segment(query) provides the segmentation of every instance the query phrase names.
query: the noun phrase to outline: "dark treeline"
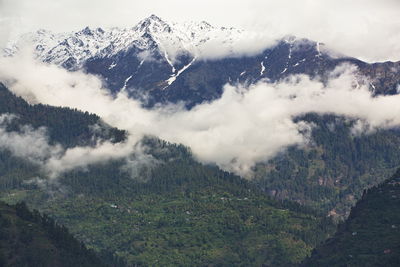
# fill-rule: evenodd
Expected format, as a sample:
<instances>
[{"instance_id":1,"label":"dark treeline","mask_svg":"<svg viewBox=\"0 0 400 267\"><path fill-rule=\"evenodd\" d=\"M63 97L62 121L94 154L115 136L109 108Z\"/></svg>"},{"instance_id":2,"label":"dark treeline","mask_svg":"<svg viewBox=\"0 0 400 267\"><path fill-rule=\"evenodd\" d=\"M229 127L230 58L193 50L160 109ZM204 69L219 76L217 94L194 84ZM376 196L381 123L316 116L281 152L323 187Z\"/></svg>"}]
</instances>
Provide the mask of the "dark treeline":
<instances>
[{"instance_id":1,"label":"dark treeline","mask_svg":"<svg viewBox=\"0 0 400 267\"><path fill-rule=\"evenodd\" d=\"M367 190L365 190L361 200L353 207L347 220L339 225L336 234L314 250L311 257L304 262L302 266L392 266L400 266L400 169L394 176L379 185Z\"/></svg>"},{"instance_id":2,"label":"dark treeline","mask_svg":"<svg viewBox=\"0 0 400 267\"><path fill-rule=\"evenodd\" d=\"M77 266L124 266L124 262L114 257L106 259L110 262L100 258L93 250L87 249L83 243L75 239L69 232L67 228L56 223L53 219L46 215L41 214L36 210L30 211L24 202L19 203L15 205L10 205L0 202L0 266L64 266L68 267Z\"/></svg>"}]
</instances>

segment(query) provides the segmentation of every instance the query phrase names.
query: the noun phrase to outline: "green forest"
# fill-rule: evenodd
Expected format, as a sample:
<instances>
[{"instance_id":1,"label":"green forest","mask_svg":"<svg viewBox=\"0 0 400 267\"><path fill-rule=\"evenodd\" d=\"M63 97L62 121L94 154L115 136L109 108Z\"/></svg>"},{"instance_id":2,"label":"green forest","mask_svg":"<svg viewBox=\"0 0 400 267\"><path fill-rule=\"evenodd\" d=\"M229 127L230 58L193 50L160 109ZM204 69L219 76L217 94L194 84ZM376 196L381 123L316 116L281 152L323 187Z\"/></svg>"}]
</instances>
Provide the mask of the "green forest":
<instances>
[{"instance_id":1,"label":"green forest","mask_svg":"<svg viewBox=\"0 0 400 267\"><path fill-rule=\"evenodd\" d=\"M75 236L89 247L99 251L112 251L117 256L124 259L130 264L164 266L184 265L201 266L215 264L227 266L236 265L246 266L267 263L276 266L286 266L298 263L311 252L312 248L327 238L335 230L332 221L319 213L295 203L271 200L266 194L250 183L234 175L221 171L215 167L208 167L196 162L186 148L170 144L154 139L147 139L147 145L153 147L153 154L159 161L163 158L173 158L177 159L152 169L147 181L132 179L129 174L119 172L122 162L114 162L92 167L88 170L71 172L64 175L60 181L64 187L59 189L54 185L43 190L32 185L4 191L2 199L10 203L28 200L31 206L53 216L59 222L67 226ZM162 151L158 155L155 151Z\"/></svg>"}]
</instances>

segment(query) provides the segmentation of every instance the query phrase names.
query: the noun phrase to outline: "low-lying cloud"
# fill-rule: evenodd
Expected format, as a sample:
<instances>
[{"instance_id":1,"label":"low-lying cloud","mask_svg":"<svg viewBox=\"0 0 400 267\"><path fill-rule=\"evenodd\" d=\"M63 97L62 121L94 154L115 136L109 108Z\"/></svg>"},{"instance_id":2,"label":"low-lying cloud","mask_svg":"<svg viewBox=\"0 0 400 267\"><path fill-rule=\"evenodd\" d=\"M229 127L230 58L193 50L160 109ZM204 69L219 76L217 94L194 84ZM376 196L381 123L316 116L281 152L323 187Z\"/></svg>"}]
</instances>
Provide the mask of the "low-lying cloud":
<instances>
[{"instance_id":1,"label":"low-lying cloud","mask_svg":"<svg viewBox=\"0 0 400 267\"><path fill-rule=\"evenodd\" d=\"M22 126L19 132L11 132L7 131L7 125L13 120L18 118L14 115L5 113L0 115L0 148L8 150L14 155L18 157L24 158L34 163L40 163L51 157L59 154L62 150L60 146L53 146L49 145L47 136L45 128L34 129L28 125Z\"/></svg>"},{"instance_id":2,"label":"low-lying cloud","mask_svg":"<svg viewBox=\"0 0 400 267\"><path fill-rule=\"evenodd\" d=\"M329 81L325 84L317 80L313 80L304 75L297 75L277 83L270 83L263 81L247 87L240 85L225 85L222 97L210 103L203 103L188 111L181 105L173 105L158 107L151 110L142 108L139 102L128 98L123 92L114 97L109 94L97 77L79 72L69 72L55 66L38 63L28 57L2 59L0 63L0 80L5 80L13 92L33 103L43 103L58 106L66 106L98 114L106 122L116 127L128 130L130 135L128 144L104 144L94 149L89 147L72 149L55 161L49 160L46 165L50 169L65 166L70 169L77 167L80 161L78 155L83 155L84 162L108 161L111 157L127 155L132 152L132 147L145 135L153 135L170 142L181 143L191 148L196 158L202 162L216 164L222 168L244 176L248 175L255 164L270 159L290 146L306 146L310 140L310 134L314 125L303 121L293 119L310 112L343 116L358 120L354 133L381 128L388 128L400 125L400 95L373 97L367 86L358 83L361 77L356 77L356 67L348 65L343 65L332 72Z\"/></svg>"},{"instance_id":3,"label":"low-lying cloud","mask_svg":"<svg viewBox=\"0 0 400 267\"><path fill-rule=\"evenodd\" d=\"M250 31L238 31L240 30L225 31L218 29L207 36L207 41L196 46L187 48L192 55L201 60L211 60L234 57L253 56L261 54L266 49L275 46L283 36L272 36L262 32ZM176 54L176 48L172 47L170 54Z\"/></svg>"},{"instance_id":4,"label":"low-lying cloud","mask_svg":"<svg viewBox=\"0 0 400 267\"><path fill-rule=\"evenodd\" d=\"M6 113L0 115L0 149L9 151L15 156L26 160L40 167L46 176L51 178L55 178L62 173L78 168L85 168L89 165L101 162L106 162L113 159L120 159L125 158L127 162L125 169L131 173L132 177L136 177L133 172L141 166L151 165L156 162L151 156L144 153L139 140L133 139L132 137L125 142L121 143L113 143L106 141L100 142L94 146L81 146L65 149L59 144L51 145L49 139L46 128L42 127L35 129L29 125L21 125L19 131L8 131L7 127L12 120L18 120L18 116Z\"/></svg>"}]
</instances>

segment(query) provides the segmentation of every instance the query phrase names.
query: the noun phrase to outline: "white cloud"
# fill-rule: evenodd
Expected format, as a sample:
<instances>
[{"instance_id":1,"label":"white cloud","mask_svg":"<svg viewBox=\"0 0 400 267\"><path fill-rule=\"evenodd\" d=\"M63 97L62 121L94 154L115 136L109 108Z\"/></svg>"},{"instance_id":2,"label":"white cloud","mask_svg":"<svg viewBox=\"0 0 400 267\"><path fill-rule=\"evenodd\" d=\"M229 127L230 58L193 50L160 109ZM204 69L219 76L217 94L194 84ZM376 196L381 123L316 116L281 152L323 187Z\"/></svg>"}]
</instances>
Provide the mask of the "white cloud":
<instances>
[{"instance_id":1,"label":"white cloud","mask_svg":"<svg viewBox=\"0 0 400 267\"><path fill-rule=\"evenodd\" d=\"M66 149L63 153L56 156L53 156L44 162L44 168L48 173L53 178L57 177L60 173L72 170L76 168L84 168L92 164L104 162L114 159L121 159L127 157L134 152L134 143L132 139L127 142L115 144L114 143L106 142L101 143L94 147L87 146L85 147L77 147Z\"/></svg>"},{"instance_id":2,"label":"white cloud","mask_svg":"<svg viewBox=\"0 0 400 267\"><path fill-rule=\"evenodd\" d=\"M355 67L344 65L332 72L329 82L325 85L304 75L293 76L285 81L274 84L263 82L247 87L239 86L235 87L227 85L221 98L210 103L201 104L188 111L180 105L158 107L152 110L143 109L138 101L130 99L122 92L113 98L101 85L101 81L96 77L78 72L70 72L54 66L36 63L31 58L16 58L1 59L0 66L0 79L8 80L12 91L28 100L58 106L66 106L98 114L108 123L116 127L128 130L130 134L128 143L114 145L106 143L94 149L88 148L75 148L68 151L54 161L47 161L48 169L62 167L69 169L79 166L81 157L88 163L108 160L113 157L121 157L132 152L132 148L146 133L171 142L180 143L190 147L197 158L202 162L215 163L224 169L243 175L247 175L256 162L268 160L289 146L296 145L302 146L308 144L310 130L314 126L301 121L295 122L294 118L310 112L322 114L333 114L360 120L353 130L354 134L380 127L387 128L400 125L400 95L373 97L367 87L358 84L359 77L354 76Z\"/></svg>"},{"instance_id":3,"label":"white cloud","mask_svg":"<svg viewBox=\"0 0 400 267\"><path fill-rule=\"evenodd\" d=\"M149 62L156 61L156 60L153 55L151 51L146 50L141 52L137 55L139 59L140 60L144 62Z\"/></svg>"},{"instance_id":4,"label":"white cloud","mask_svg":"<svg viewBox=\"0 0 400 267\"><path fill-rule=\"evenodd\" d=\"M7 132L7 125L11 122L9 121L16 119L16 116L11 114L0 114L0 148L8 150L15 156L24 158L34 163L40 163L50 157L57 154L61 151L61 146L50 146L47 141L46 128L40 128L35 130L31 127L26 125L20 128L20 132Z\"/></svg>"},{"instance_id":5,"label":"white cloud","mask_svg":"<svg viewBox=\"0 0 400 267\"><path fill-rule=\"evenodd\" d=\"M126 158L125 163L121 168L122 171L129 173L131 177L136 179L137 181L141 181L145 182L151 179L152 169L157 165L161 163L161 162L148 153L145 146L139 141L135 146L134 152L130 156Z\"/></svg>"},{"instance_id":6,"label":"white cloud","mask_svg":"<svg viewBox=\"0 0 400 267\"><path fill-rule=\"evenodd\" d=\"M200 45L191 51L196 57L203 60L224 58L229 57L234 57L251 56L259 54L263 52L266 48L271 47L277 43L277 39L271 36L261 33L254 31L241 31L237 33L232 37L223 32L217 32L216 36L211 35L210 40Z\"/></svg>"},{"instance_id":7,"label":"white cloud","mask_svg":"<svg viewBox=\"0 0 400 267\"><path fill-rule=\"evenodd\" d=\"M14 156L25 159L41 167L46 174L51 178L55 178L61 173L77 168L84 168L92 164L102 162L106 162L112 159L127 158L128 162L126 168L130 168L130 173L137 165L146 165L146 159L148 159L147 163L152 163L150 155L142 156L141 154L143 150L138 144L139 140L132 137L125 142L116 144L108 142L102 142L93 147L91 146L79 146L67 149L58 144L50 145L46 128L42 127L34 130L30 125L22 125L18 132L12 131L8 131L7 127L12 120L16 120L19 118L12 114L0 114L0 148L11 152ZM135 158L129 157L133 154L137 156ZM137 162L134 161L137 157Z\"/></svg>"}]
</instances>

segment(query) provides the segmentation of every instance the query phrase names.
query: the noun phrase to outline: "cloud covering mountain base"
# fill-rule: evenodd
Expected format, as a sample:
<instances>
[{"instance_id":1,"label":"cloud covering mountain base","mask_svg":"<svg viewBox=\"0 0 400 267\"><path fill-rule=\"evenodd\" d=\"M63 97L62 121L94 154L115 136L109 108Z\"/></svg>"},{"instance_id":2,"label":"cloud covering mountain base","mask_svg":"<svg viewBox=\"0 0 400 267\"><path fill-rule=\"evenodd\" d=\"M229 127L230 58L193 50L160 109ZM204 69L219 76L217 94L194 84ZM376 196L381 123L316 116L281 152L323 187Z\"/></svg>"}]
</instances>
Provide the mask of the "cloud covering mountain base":
<instances>
[{"instance_id":1,"label":"cloud covering mountain base","mask_svg":"<svg viewBox=\"0 0 400 267\"><path fill-rule=\"evenodd\" d=\"M29 56L0 59L0 79L6 81L11 91L32 103L42 103L57 106L66 106L98 114L106 122L118 128L127 130L130 134L127 142L122 144L105 144L92 148L75 148L64 153L62 157L54 161L50 159L47 163L48 168L58 169L65 165L69 169L118 157L126 157L135 151L136 145L144 135L152 135L171 142L183 144L191 148L196 158L201 162L216 164L226 170L231 171L243 176L249 176L254 165L272 158L290 146L305 146L312 141L310 133L315 125L295 119L307 113L330 114L347 117L357 120L354 133L369 131L379 128L388 128L400 125L400 95L374 97L367 87L358 83L355 67L348 65L340 66L331 73L328 81L324 82L301 75L293 76L278 83L271 83L264 81L249 86L237 85L225 85L222 97L212 102L198 105L187 111L183 105L174 105L158 106L150 110L142 107L140 102L129 98L122 92L115 96L110 95L97 77L79 72L70 72L52 65L48 65L36 62Z\"/></svg>"}]
</instances>

